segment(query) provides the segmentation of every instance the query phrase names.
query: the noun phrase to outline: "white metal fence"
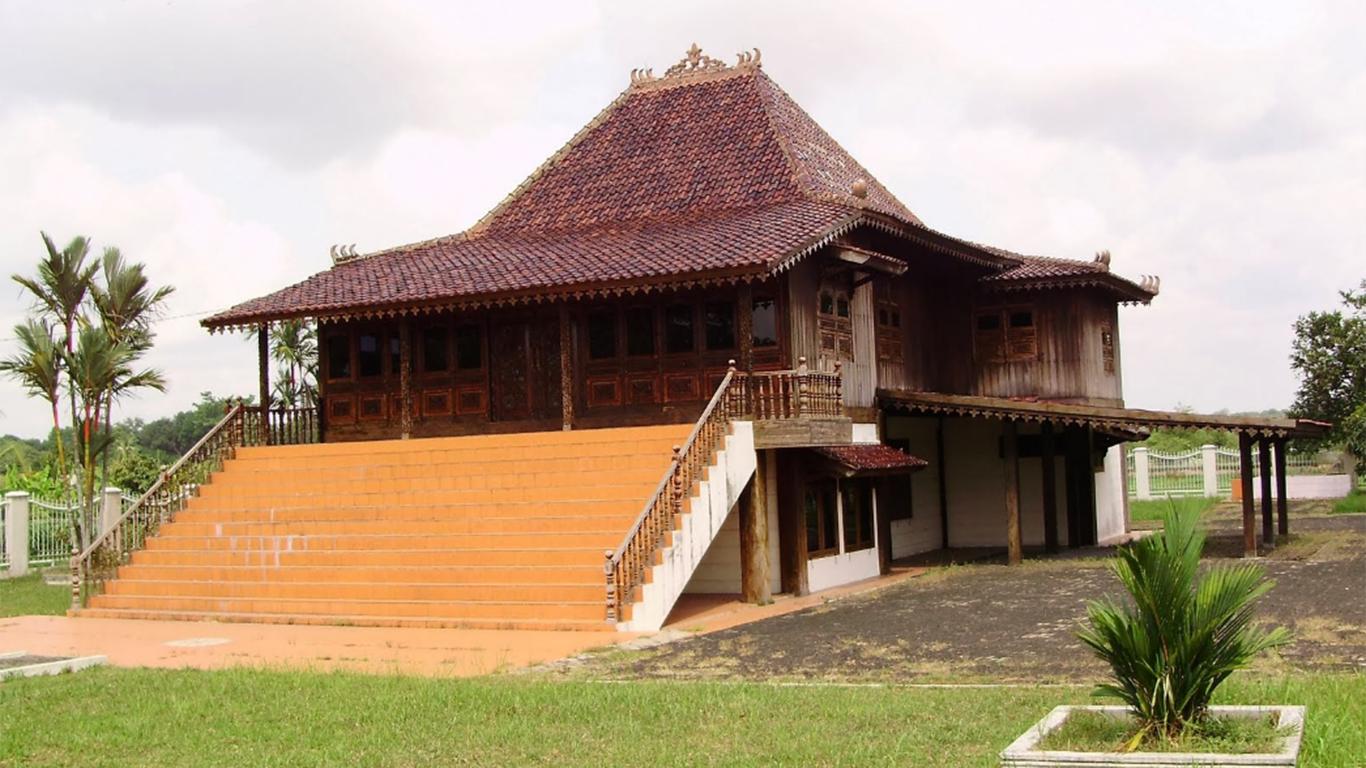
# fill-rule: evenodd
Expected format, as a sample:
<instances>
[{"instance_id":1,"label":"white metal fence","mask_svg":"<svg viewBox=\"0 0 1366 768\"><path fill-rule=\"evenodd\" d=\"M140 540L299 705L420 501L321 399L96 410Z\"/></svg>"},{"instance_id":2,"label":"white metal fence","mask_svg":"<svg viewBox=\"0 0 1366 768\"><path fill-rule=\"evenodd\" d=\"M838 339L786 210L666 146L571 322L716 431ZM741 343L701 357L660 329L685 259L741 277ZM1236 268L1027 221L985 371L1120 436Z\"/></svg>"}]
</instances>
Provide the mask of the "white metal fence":
<instances>
[{"instance_id":1,"label":"white metal fence","mask_svg":"<svg viewBox=\"0 0 1366 768\"><path fill-rule=\"evenodd\" d=\"M1242 469L1238 451L1206 444L1197 450L1174 454L1162 454L1139 446L1126 452L1127 487L1130 498L1143 499L1199 496L1229 498ZM1316 453L1287 453L1286 470L1288 476L1340 474L1345 471L1343 457L1338 453L1328 451ZM1259 471L1257 455L1253 454L1254 473Z\"/></svg>"},{"instance_id":2,"label":"white metal fence","mask_svg":"<svg viewBox=\"0 0 1366 768\"><path fill-rule=\"evenodd\" d=\"M84 529L94 535L102 529L108 518L128 502L117 489L106 489L99 503L83 507L75 501L47 499L20 492L7 493L0 501L0 569L14 575L23 575L29 567L64 564L70 560L76 523L80 522Z\"/></svg>"}]
</instances>

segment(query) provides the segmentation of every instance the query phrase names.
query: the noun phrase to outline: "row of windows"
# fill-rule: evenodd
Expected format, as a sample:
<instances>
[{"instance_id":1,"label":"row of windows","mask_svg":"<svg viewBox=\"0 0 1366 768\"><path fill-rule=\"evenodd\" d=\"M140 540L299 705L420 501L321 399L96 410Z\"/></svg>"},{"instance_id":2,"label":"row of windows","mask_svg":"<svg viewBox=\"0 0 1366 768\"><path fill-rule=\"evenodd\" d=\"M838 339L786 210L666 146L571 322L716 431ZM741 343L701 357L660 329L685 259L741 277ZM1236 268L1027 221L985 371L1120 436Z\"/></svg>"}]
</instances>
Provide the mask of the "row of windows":
<instances>
[{"instance_id":1,"label":"row of windows","mask_svg":"<svg viewBox=\"0 0 1366 768\"><path fill-rule=\"evenodd\" d=\"M734 351L737 347L737 320L735 303L731 301L707 301L700 304L670 304L661 308L644 306L621 309L605 308L589 312L586 319L588 355L591 360L608 360L620 357L647 357L656 355L661 346L665 354L684 354L696 352L700 348L709 351ZM751 344L754 349L776 347L778 343L776 302L770 298L755 298L752 303L752 323Z\"/></svg>"},{"instance_id":2,"label":"row of windows","mask_svg":"<svg viewBox=\"0 0 1366 768\"><path fill-rule=\"evenodd\" d=\"M841 479L826 478L808 483L804 491L803 507L807 537L807 551L810 556L825 556L870 549L875 543L874 527L873 485L870 479ZM840 539L841 528L843 533L843 548Z\"/></svg>"},{"instance_id":3,"label":"row of windows","mask_svg":"<svg viewBox=\"0 0 1366 768\"><path fill-rule=\"evenodd\" d=\"M975 343L978 360L998 362L1035 359L1038 351L1034 314L1031 308L1024 307L979 309L975 316Z\"/></svg>"},{"instance_id":4,"label":"row of windows","mask_svg":"<svg viewBox=\"0 0 1366 768\"><path fill-rule=\"evenodd\" d=\"M361 332L354 335L355 344L353 357L352 333L336 332L326 336L327 365L326 376L327 380L350 380L354 375L362 379L401 375L401 343L397 330L385 332ZM481 371L484 365L481 328L477 325L466 324L449 328L445 326L430 326L421 330L418 347L419 370L424 373L448 372L452 366L461 371Z\"/></svg>"}]
</instances>

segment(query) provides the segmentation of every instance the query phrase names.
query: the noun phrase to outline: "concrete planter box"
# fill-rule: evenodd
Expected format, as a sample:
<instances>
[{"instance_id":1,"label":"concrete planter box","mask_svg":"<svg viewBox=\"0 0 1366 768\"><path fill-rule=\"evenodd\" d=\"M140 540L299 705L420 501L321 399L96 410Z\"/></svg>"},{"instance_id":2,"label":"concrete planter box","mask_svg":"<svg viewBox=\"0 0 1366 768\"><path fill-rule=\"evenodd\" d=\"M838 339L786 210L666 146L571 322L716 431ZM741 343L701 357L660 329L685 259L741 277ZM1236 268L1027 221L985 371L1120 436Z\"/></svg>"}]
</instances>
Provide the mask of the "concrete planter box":
<instances>
[{"instance_id":1,"label":"concrete planter box","mask_svg":"<svg viewBox=\"0 0 1366 768\"><path fill-rule=\"evenodd\" d=\"M1001 765L1008 768L1107 768L1133 766L1148 768L1189 768L1193 766L1215 766L1227 768L1264 768L1268 766L1296 766L1303 735L1305 708L1301 706L1216 706L1209 708L1212 716L1256 718L1277 715L1279 727L1290 729L1277 753L1222 754L1216 753L1165 753L1143 752L1121 753L1059 751L1039 750L1038 746L1046 736L1062 726L1072 712L1081 711L1099 712L1115 718L1129 718L1127 710L1124 706L1059 706L1017 739L1000 754Z\"/></svg>"}]
</instances>

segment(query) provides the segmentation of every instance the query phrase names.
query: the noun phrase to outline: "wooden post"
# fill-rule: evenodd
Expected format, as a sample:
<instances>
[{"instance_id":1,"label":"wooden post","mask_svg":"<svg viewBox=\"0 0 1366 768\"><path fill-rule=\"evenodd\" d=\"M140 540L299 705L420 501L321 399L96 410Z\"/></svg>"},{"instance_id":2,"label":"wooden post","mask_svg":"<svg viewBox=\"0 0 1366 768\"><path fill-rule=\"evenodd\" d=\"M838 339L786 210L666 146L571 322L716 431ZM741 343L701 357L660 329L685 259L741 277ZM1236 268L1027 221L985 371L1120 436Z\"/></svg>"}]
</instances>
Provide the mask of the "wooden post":
<instances>
[{"instance_id":1,"label":"wooden post","mask_svg":"<svg viewBox=\"0 0 1366 768\"><path fill-rule=\"evenodd\" d=\"M944 417L940 415L937 419L936 432L936 454L939 512L941 527L941 548L948 549L950 540L949 533L949 518L944 431Z\"/></svg>"},{"instance_id":2,"label":"wooden post","mask_svg":"<svg viewBox=\"0 0 1366 768\"><path fill-rule=\"evenodd\" d=\"M561 382L562 416L562 430L567 431L572 429L574 413L574 395L572 355L573 351L573 342L571 328L571 320L567 304L561 304L559 308L560 373Z\"/></svg>"},{"instance_id":3,"label":"wooden post","mask_svg":"<svg viewBox=\"0 0 1366 768\"><path fill-rule=\"evenodd\" d=\"M1276 476L1276 492L1278 519L1278 534L1283 537L1288 535L1288 509L1286 467L1286 452L1287 442L1286 438L1279 438L1274 443L1275 454L1274 459L1274 464Z\"/></svg>"},{"instance_id":4,"label":"wooden post","mask_svg":"<svg viewBox=\"0 0 1366 768\"><path fill-rule=\"evenodd\" d=\"M738 286L737 297L737 338L739 370L748 373L753 372L753 309L752 288L747 282Z\"/></svg>"},{"instance_id":5,"label":"wooden post","mask_svg":"<svg viewBox=\"0 0 1366 768\"><path fill-rule=\"evenodd\" d=\"M260 428L261 432L261 444L270 445L270 428L269 421L270 403L269 364L270 360L269 347L269 324L263 323L258 326L259 401L261 408Z\"/></svg>"},{"instance_id":6,"label":"wooden post","mask_svg":"<svg viewBox=\"0 0 1366 768\"><path fill-rule=\"evenodd\" d=\"M1244 544L1244 557L1257 557L1257 551L1253 494L1253 474L1252 437L1246 433L1239 433L1239 444Z\"/></svg>"},{"instance_id":7,"label":"wooden post","mask_svg":"<svg viewBox=\"0 0 1366 768\"><path fill-rule=\"evenodd\" d=\"M1041 435L1042 497L1044 521L1045 548L1048 553L1058 552L1059 544L1057 512L1056 473L1056 455L1053 423L1046 421L1041 424Z\"/></svg>"},{"instance_id":8,"label":"wooden post","mask_svg":"<svg viewBox=\"0 0 1366 768\"><path fill-rule=\"evenodd\" d=\"M401 439L405 440L410 438L413 426L413 407L411 363L411 321L407 318L401 318L399 327L400 379L400 404L401 412L400 419Z\"/></svg>"},{"instance_id":9,"label":"wooden post","mask_svg":"<svg viewBox=\"0 0 1366 768\"><path fill-rule=\"evenodd\" d=\"M1018 455L1017 424L1012 420L1005 420L1003 428L1005 502L1008 546L1008 563L1013 566L1022 562L1022 541L1019 504Z\"/></svg>"},{"instance_id":10,"label":"wooden post","mask_svg":"<svg viewBox=\"0 0 1366 768\"><path fill-rule=\"evenodd\" d=\"M803 476L800 456L791 451L777 451L776 455L777 475L769 479L777 489L779 500L779 527L781 587L783 591L797 597L809 593L807 574L807 543L803 504L803 484L795 479Z\"/></svg>"},{"instance_id":11,"label":"wooden post","mask_svg":"<svg viewBox=\"0 0 1366 768\"><path fill-rule=\"evenodd\" d=\"M1259 462L1262 518L1262 539L1264 548L1272 548L1275 544L1275 535L1273 513L1272 482L1273 473L1271 458L1271 449L1269 438L1264 437L1258 440L1258 458Z\"/></svg>"},{"instance_id":12,"label":"wooden post","mask_svg":"<svg viewBox=\"0 0 1366 768\"><path fill-rule=\"evenodd\" d=\"M741 573L742 599L746 602L763 605L772 602L768 550L769 537L768 516L768 452L759 450L753 479L742 494L739 511L741 555Z\"/></svg>"}]
</instances>

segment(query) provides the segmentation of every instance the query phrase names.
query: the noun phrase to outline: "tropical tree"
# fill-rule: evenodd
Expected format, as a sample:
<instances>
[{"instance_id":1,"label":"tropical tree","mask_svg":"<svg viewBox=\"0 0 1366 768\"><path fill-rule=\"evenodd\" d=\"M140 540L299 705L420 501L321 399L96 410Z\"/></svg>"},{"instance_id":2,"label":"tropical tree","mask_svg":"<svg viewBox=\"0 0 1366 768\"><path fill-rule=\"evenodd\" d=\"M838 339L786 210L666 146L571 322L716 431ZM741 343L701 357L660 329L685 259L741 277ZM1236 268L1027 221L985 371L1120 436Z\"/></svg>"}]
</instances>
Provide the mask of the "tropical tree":
<instances>
[{"instance_id":1,"label":"tropical tree","mask_svg":"<svg viewBox=\"0 0 1366 768\"><path fill-rule=\"evenodd\" d=\"M311 408L316 406L318 397L317 387L318 355L316 329L313 324L305 320L296 319L283 321L275 326L270 341L270 355L277 365L274 385L272 389L272 398L283 406ZM254 339L255 330L247 335Z\"/></svg>"},{"instance_id":2,"label":"tropical tree","mask_svg":"<svg viewBox=\"0 0 1366 768\"><path fill-rule=\"evenodd\" d=\"M1344 443L1349 455L1349 470L1354 475L1355 459L1361 458L1362 440L1354 437L1361 429L1354 414L1366 404L1366 280L1362 280L1356 291L1341 291L1343 309L1309 313L1296 319L1291 363L1301 380L1292 411L1295 416L1331 422L1334 427L1328 439Z\"/></svg>"},{"instance_id":3,"label":"tropical tree","mask_svg":"<svg viewBox=\"0 0 1366 768\"><path fill-rule=\"evenodd\" d=\"M1257 655L1290 639L1283 627L1265 631L1253 625L1255 603L1274 586L1256 565L1220 565L1198 575L1205 539L1198 513L1182 513L1174 504L1164 513L1164 530L1119 549L1112 570L1128 592L1133 604L1124 605L1109 597L1088 604L1089 626L1078 633L1079 639L1110 665L1112 681L1098 687L1100 693L1120 698L1135 716L1141 728L1127 746L1132 751L1147 737L1174 738L1189 725L1204 720L1214 692L1231 673L1249 663Z\"/></svg>"},{"instance_id":4,"label":"tropical tree","mask_svg":"<svg viewBox=\"0 0 1366 768\"><path fill-rule=\"evenodd\" d=\"M34 319L30 318L14 327L14 335L19 344L18 353L0 362L0 371L17 381L31 396L40 397L50 405L53 428L53 436L58 452L58 470L60 476L66 477L66 467L59 413L60 390L63 365L63 349L54 337L53 329L45 319Z\"/></svg>"}]
</instances>

